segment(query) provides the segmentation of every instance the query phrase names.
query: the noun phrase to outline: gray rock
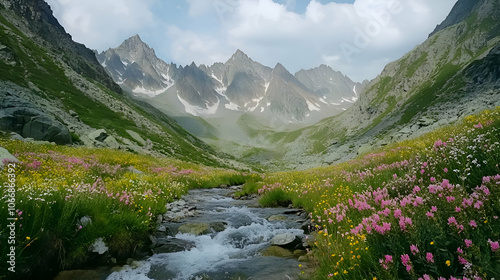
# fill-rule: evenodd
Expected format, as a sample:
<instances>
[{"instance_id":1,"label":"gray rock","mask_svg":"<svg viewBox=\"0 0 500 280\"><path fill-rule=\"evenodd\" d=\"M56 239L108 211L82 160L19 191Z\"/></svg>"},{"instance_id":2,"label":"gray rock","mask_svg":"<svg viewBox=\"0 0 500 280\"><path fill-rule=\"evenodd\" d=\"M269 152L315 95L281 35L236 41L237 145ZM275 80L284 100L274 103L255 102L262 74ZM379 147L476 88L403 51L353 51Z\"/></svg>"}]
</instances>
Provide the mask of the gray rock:
<instances>
[{"instance_id":1,"label":"gray rock","mask_svg":"<svg viewBox=\"0 0 500 280\"><path fill-rule=\"evenodd\" d=\"M25 141L25 138L18 134L19 133L11 132L11 136L10 137L12 140Z\"/></svg>"},{"instance_id":2,"label":"gray rock","mask_svg":"<svg viewBox=\"0 0 500 280\"><path fill-rule=\"evenodd\" d=\"M0 97L0 129L17 133L18 134L25 138L32 138L39 140L53 142L60 144L72 144L71 136L67 127L50 115L41 111L33 104L23 99L11 95L1 94Z\"/></svg>"},{"instance_id":3,"label":"gray rock","mask_svg":"<svg viewBox=\"0 0 500 280\"><path fill-rule=\"evenodd\" d=\"M92 140L97 146L103 146L108 147L114 149L118 149L120 146L116 139L112 136L107 133L106 130L102 129L98 129L88 134L88 138Z\"/></svg>"},{"instance_id":4,"label":"gray rock","mask_svg":"<svg viewBox=\"0 0 500 280\"><path fill-rule=\"evenodd\" d=\"M7 161L14 162L18 162L18 159L13 156L9 151L2 147L0 147L0 169L3 169L4 165L4 160Z\"/></svg>"},{"instance_id":5,"label":"gray rock","mask_svg":"<svg viewBox=\"0 0 500 280\"><path fill-rule=\"evenodd\" d=\"M101 255L108 251L109 249L104 242L102 237L96 239L93 244L89 247L89 251L97 253L100 255Z\"/></svg>"},{"instance_id":6,"label":"gray rock","mask_svg":"<svg viewBox=\"0 0 500 280\"><path fill-rule=\"evenodd\" d=\"M141 145L143 146L146 145L146 141L136 132L131 130L126 130L127 133L136 141Z\"/></svg>"},{"instance_id":7,"label":"gray rock","mask_svg":"<svg viewBox=\"0 0 500 280\"><path fill-rule=\"evenodd\" d=\"M88 134L88 136L91 140L101 142L102 142L110 135L105 131L107 130L102 129L98 129Z\"/></svg>"},{"instance_id":8,"label":"gray rock","mask_svg":"<svg viewBox=\"0 0 500 280\"><path fill-rule=\"evenodd\" d=\"M282 233L274 236L271 240L271 244L283 247L294 247L298 244L300 244L301 240L296 235L289 233Z\"/></svg>"},{"instance_id":9,"label":"gray rock","mask_svg":"<svg viewBox=\"0 0 500 280\"><path fill-rule=\"evenodd\" d=\"M262 250L262 255L265 256L269 256L285 258L294 258L294 254L289 250L286 249L279 246L271 246L269 247L263 251Z\"/></svg>"},{"instance_id":10,"label":"gray rock","mask_svg":"<svg viewBox=\"0 0 500 280\"><path fill-rule=\"evenodd\" d=\"M73 110L69 110L68 113L73 117L74 117L78 118L78 114L74 111Z\"/></svg>"},{"instance_id":11,"label":"gray rock","mask_svg":"<svg viewBox=\"0 0 500 280\"><path fill-rule=\"evenodd\" d=\"M179 232L182 233L191 234L197 236L210 233L210 225L207 223L188 223L179 227Z\"/></svg>"},{"instance_id":12,"label":"gray rock","mask_svg":"<svg viewBox=\"0 0 500 280\"><path fill-rule=\"evenodd\" d=\"M283 215L273 215L269 217L268 220L269 221L280 221L287 220L287 216Z\"/></svg>"},{"instance_id":13,"label":"gray rock","mask_svg":"<svg viewBox=\"0 0 500 280\"><path fill-rule=\"evenodd\" d=\"M183 240L175 238L169 238L167 239L162 241L158 243L158 247L152 249L152 250L154 254L169 253L180 252L184 251L189 250L194 247L195 247L195 243L190 241Z\"/></svg>"},{"instance_id":14,"label":"gray rock","mask_svg":"<svg viewBox=\"0 0 500 280\"><path fill-rule=\"evenodd\" d=\"M216 221L214 222L210 222L209 225L212 230L216 232L221 232L225 230L227 226L227 224L226 222Z\"/></svg>"}]
</instances>

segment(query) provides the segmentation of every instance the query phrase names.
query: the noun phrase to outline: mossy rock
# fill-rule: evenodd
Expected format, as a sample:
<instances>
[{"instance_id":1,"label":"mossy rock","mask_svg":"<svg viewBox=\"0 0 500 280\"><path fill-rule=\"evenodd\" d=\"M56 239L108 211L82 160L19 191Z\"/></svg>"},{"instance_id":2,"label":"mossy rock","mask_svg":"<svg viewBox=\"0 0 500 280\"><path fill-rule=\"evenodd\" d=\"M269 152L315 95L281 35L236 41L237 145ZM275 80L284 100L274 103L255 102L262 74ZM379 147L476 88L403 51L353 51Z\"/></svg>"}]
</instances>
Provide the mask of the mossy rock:
<instances>
[{"instance_id":1,"label":"mossy rock","mask_svg":"<svg viewBox=\"0 0 500 280\"><path fill-rule=\"evenodd\" d=\"M179 227L178 231L181 233L190 234L197 236L210 233L211 229L210 225L207 223L188 223Z\"/></svg>"},{"instance_id":2,"label":"mossy rock","mask_svg":"<svg viewBox=\"0 0 500 280\"><path fill-rule=\"evenodd\" d=\"M269 217L268 220L269 221L280 221L287 220L287 216L283 215L273 215Z\"/></svg>"},{"instance_id":3,"label":"mossy rock","mask_svg":"<svg viewBox=\"0 0 500 280\"><path fill-rule=\"evenodd\" d=\"M293 258L295 257L293 253L291 251L281 247L277 246L270 246L262 252L262 255L265 256L269 256L285 258Z\"/></svg>"}]
</instances>

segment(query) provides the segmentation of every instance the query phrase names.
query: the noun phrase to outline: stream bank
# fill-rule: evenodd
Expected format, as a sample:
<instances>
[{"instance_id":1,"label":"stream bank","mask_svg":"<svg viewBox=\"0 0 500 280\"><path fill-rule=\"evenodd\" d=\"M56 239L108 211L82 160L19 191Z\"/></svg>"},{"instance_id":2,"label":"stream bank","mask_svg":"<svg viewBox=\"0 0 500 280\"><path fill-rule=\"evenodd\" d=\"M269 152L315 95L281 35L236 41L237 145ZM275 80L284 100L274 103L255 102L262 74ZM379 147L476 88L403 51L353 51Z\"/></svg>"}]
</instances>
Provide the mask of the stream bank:
<instances>
[{"instance_id":1,"label":"stream bank","mask_svg":"<svg viewBox=\"0 0 500 280\"><path fill-rule=\"evenodd\" d=\"M303 244L306 240L303 228L307 225L307 214L300 209L280 208L263 208L259 206L256 198L240 200L231 197L240 187L192 190L180 200L167 204L167 214L157 216L158 223L156 233L151 236L151 255L139 260L128 260L127 265L99 271L100 278L111 280L141 279L164 280L168 279L187 280L258 279L273 280L308 279L300 276L307 269L306 252ZM55 278L61 280L65 278Z\"/></svg>"}]
</instances>

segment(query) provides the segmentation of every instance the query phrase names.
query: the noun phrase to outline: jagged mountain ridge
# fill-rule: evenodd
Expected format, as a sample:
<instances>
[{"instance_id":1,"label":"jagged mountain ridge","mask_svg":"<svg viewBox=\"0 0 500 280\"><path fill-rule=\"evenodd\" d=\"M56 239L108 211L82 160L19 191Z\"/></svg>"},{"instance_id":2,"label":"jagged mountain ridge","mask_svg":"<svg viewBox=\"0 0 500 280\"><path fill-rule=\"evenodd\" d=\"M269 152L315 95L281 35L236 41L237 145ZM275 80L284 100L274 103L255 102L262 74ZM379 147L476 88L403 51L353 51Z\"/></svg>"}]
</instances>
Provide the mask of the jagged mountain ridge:
<instances>
[{"instance_id":1,"label":"jagged mountain ridge","mask_svg":"<svg viewBox=\"0 0 500 280\"><path fill-rule=\"evenodd\" d=\"M267 111L265 115L280 119L284 122L313 122L341 112L351 106L358 98L355 88L362 89L363 85L352 81L347 77L325 65L309 70L302 70L294 76L279 64L273 69L254 61L239 49L226 63L216 63L210 66L192 64L184 67L166 63L157 58L152 49L136 35L126 40L117 49L111 49L96 55L99 61L111 75L115 81L134 94L140 96L176 95L183 106L181 110L194 116L210 117L228 110L254 114L260 114ZM322 88L313 84L321 80ZM281 75L272 75L278 71Z\"/></svg>"},{"instance_id":2,"label":"jagged mountain ridge","mask_svg":"<svg viewBox=\"0 0 500 280\"><path fill-rule=\"evenodd\" d=\"M75 43L58 22L47 3L42 0L0 0L0 131L2 135L8 131L16 139L26 141L34 140L54 142L61 144L73 144L129 150L138 153L169 155L173 157L209 165L226 166L234 162L216 151L180 127L177 123L157 109L146 103L130 99L112 79L96 59L94 52L81 44Z\"/></svg>"}]
</instances>

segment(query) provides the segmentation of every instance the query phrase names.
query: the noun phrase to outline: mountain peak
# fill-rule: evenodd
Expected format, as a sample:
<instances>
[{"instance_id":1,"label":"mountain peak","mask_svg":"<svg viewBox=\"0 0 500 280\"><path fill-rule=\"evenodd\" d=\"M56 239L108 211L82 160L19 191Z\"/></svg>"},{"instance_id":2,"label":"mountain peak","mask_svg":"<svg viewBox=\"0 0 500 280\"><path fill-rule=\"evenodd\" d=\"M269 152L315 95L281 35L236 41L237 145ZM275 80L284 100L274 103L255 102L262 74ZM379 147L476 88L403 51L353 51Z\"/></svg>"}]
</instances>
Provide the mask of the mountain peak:
<instances>
[{"instance_id":1,"label":"mountain peak","mask_svg":"<svg viewBox=\"0 0 500 280\"><path fill-rule=\"evenodd\" d=\"M237 50L232 56L229 60L229 61L234 60L248 60L250 59L244 52L239 49L237 49Z\"/></svg>"},{"instance_id":2,"label":"mountain peak","mask_svg":"<svg viewBox=\"0 0 500 280\"><path fill-rule=\"evenodd\" d=\"M143 42L138 34L135 35L125 40L122 44L123 45L147 45L147 44Z\"/></svg>"},{"instance_id":3,"label":"mountain peak","mask_svg":"<svg viewBox=\"0 0 500 280\"><path fill-rule=\"evenodd\" d=\"M289 73L289 72L281 63L277 63L273 70L273 73L280 73L278 74L285 73Z\"/></svg>"},{"instance_id":4,"label":"mountain peak","mask_svg":"<svg viewBox=\"0 0 500 280\"><path fill-rule=\"evenodd\" d=\"M430 37L436 33L448 27L461 22L466 19L476 10L475 7L481 5L482 1L458 0L453 7L450 13L442 23L436 26L435 30L428 36Z\"/></svg>"}]
</instances>

